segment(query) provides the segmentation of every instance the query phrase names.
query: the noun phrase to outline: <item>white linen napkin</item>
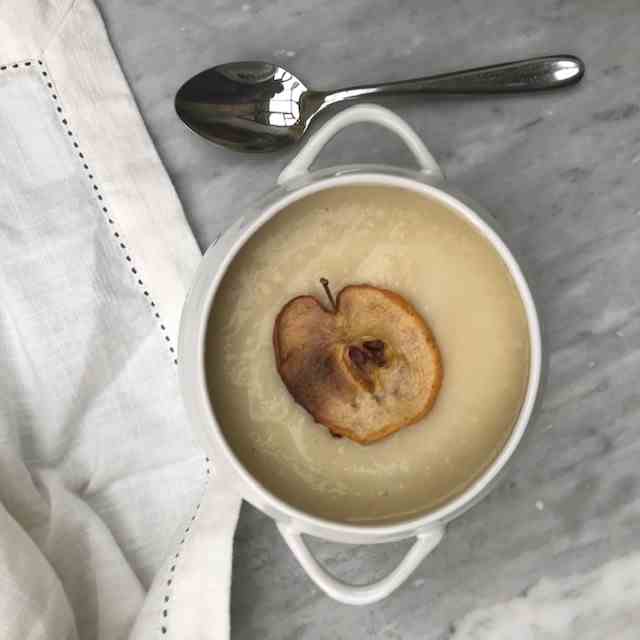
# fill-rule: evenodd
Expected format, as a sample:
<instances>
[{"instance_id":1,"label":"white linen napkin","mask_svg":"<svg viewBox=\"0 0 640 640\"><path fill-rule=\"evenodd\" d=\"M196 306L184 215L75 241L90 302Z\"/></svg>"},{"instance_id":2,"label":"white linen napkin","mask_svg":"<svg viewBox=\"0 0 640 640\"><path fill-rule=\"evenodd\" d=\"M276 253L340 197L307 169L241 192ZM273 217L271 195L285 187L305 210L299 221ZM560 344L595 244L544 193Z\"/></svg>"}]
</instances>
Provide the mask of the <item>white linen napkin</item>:
<instances>
[{"instance_id":1,"label":"white linen napkin","mask_svg":"<svg viewBox=\"0 0 640 640\"><path fill-rule=\"evenodd\" d=\"M193 440L177 388L176 343L181 306L200 255L171 184L152 145L112 51L99 14L90 0L0 0L0 553L0 637L4 640L158 638L228 638L232 538L240 500L215 483L214 471Z\"/></svg>"}]
</instances>

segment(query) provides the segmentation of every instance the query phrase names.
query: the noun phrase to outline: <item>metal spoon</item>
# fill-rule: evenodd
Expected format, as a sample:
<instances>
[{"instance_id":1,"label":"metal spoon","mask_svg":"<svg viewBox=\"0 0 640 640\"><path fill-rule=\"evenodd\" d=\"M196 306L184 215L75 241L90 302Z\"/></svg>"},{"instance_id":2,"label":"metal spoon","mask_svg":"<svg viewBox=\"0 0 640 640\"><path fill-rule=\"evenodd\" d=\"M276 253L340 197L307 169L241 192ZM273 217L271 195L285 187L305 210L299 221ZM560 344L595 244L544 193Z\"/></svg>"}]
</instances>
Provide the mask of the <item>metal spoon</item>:
<instances>
[{"instance_id":1,"label":"metal spoon","mask_svg":"<svg viewBox=\"0 0 640 640\"><path fill-rule=\"evenodd\" d=\"M584 74L584 63L574 56L548 56L404 81L375 85L356 86L335 91L317 91L306 88L305 84L284 68L265 62L239 62L224 64L204 71L187 81L178 91L175 100L175 108L180 117L191 129L209 140L235 150L250 152L274 151L300 141L313 117L328 106L338 102L373 96L419 93L428 94L480 94L515 93L564 87L578 82Z\"/></svg>"}]
</instances>

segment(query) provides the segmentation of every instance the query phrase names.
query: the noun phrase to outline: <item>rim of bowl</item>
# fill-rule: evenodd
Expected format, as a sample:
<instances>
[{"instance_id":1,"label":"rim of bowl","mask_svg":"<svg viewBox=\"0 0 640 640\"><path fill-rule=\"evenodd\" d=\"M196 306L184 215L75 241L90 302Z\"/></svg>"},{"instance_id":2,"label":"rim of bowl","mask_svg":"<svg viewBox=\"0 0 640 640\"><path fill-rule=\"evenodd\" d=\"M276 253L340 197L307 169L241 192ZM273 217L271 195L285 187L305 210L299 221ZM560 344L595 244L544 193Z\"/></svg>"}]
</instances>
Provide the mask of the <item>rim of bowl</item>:
<instances>
[{"instance_id":1,"label":"rim of bowl","mask_svg":"<svg viewBox=\"0 0 640 640\"><path fill-rule=\"evenodd\" d=\"M395 536L449 520L473 505L483 492L495 479L514 453L524 434L534 409L541 381L542 358L541 329L536 307L530 288L519 264L503 240L480 215L459 199L440 188L410 177L367 171L321 178L292 190L268 205L243 231L227 252L208 284L201 313L198 320L196 342L198 350L196 381L205 405L209 431L215 437L217 448L222 451L233 468L261 499L293 522L301 522L315 529L328 529L340 534L369 535L382 537ZM295 202L314 193L336 187L353 185L386 186L403 188L440 202L472 224L499 254L515 283L525 310L529 332L530 353L529 374L526 391L510 434L496 458L464 491L435 509L424 514L388 524L383 523L362 525L332 520L311 514L289 504L261 484L246 468L226 441L219 424L208 393L205 362L207 326L212 304L219 286L231 263L241 249L260 227Z\"/></svg>"}]
</instances>

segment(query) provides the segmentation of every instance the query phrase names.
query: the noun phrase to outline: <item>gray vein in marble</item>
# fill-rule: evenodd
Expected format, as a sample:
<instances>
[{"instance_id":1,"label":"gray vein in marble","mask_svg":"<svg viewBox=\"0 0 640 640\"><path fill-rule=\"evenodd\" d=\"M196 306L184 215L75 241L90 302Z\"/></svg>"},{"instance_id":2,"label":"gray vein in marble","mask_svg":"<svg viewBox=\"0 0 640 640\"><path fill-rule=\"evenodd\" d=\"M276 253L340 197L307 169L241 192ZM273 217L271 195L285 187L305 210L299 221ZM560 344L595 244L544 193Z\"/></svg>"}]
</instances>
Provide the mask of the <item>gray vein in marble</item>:
<instances>
[{"instance_id":1,"label":"gray vein in marble","mask_svg":"<svg viewBox=\"0 0 640 640\"><path fill-rule=\"evenodd\" d=\"M518 637L535 639L578 638L582 640L599 640L608 637L618 640L637 640L640 623L640 552L609 562L599 569L586 574L553 580L542 580L520 597L468 614L460 623L450 626L453 633L451 640L511 640Z\"/></svg>"}]
</instances>

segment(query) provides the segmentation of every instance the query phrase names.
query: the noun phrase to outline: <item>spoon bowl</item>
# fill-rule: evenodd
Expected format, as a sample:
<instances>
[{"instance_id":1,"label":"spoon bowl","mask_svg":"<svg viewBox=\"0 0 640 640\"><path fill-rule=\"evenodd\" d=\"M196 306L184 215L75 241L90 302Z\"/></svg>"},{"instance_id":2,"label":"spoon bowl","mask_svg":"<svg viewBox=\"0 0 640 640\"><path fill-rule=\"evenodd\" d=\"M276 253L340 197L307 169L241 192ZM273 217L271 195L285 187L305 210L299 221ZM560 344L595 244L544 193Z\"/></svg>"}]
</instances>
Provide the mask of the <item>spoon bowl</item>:
<instances>
[{"instance_id":1,"label":"spoon bowl","mask_svg":"<svg viewBox=\"0 0 640 640\"><path fill-rule=\"evenodd\" d=\"M233 149L252 152L275 151L298 141L303 135L310 119L303 103L310 101L310 92L301 80L282 67L264 62L236 62L222 65L203 71L186 82L179 90L175 99L175 108L181 119L194 131L209 140Z\"/></svg>"},{"instance_id":2,"label":"spoon bowl","mask_svg":"<svg viewBox=\"0 0 640 640\"><path fill-rule=\"evenodd\" d=\"M574 56L548 56L399 82L353 87L330 92L314 91L284 67L266 62L256 61L226 63L201 72L186 82L176 94L175 109L180 117L190 129L209 140L231 149L248 152L264 152L275 151L296 143L302 138L310 122L320 111L337 102L354 100L367 96L411 94L479 94L516 93L564 87L578 82L584 76L584 63Z\"/></svg>"}]
</instances>

